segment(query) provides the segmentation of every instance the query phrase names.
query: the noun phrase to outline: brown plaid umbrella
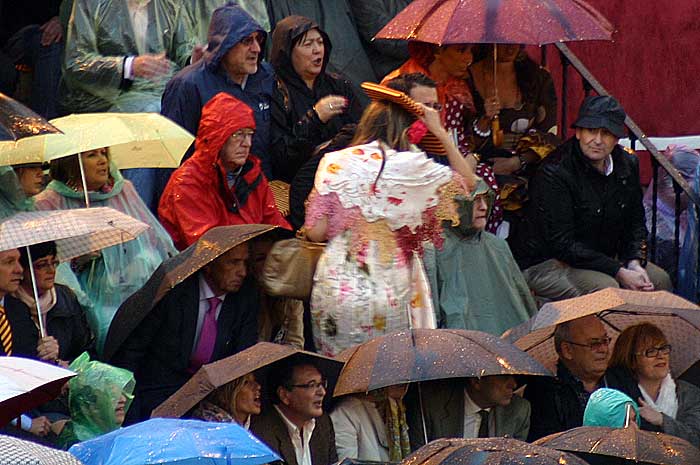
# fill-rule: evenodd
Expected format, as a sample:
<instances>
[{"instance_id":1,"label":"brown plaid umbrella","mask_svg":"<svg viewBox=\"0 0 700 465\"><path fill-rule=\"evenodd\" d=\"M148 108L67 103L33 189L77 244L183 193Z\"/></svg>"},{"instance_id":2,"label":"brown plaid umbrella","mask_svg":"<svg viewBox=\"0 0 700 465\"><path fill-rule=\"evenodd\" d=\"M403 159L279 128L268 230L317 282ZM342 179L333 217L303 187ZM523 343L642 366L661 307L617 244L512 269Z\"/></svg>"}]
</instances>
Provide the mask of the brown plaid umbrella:
<instances>
[{"instance_id":1,"label":"brown plaid umbrella","mask_svg":"<svg viewBox=\"0 0 700 465\"><path fill-rule=\"evenodd\" d=\"M671 360L671 370L674 376L679 376L700 358L700 307L667 291L646 292L609 288L580 297L545 304L536 315L526 322L507 331L502 337L531 355L546 367L555 368L557 356L553 340L553 334L557 324L590 315L597 315L608 329L608 335L615 341L619 333L627 327L644 322L651 322L661 329L671 344L684 349L673 353Z\"/></svg>"},{"instance_id":2,"label":"brown plaid umbrella","mask_svg":"<svg viewBox=\"0 0 700 465\"><path fill-rule=\"evenodd\" d=\"M0 463L3 465L82 465L82 462L68 452L62 451L10 436L0 435Z\"/></svg>"},{"instance_id":3,"label":"brown plaid umbrella","mask_svg":"<svg viewBox=\"0 0 700 465\"><path fill-rule=\"evenodd\" d=\"M184 415L215 389L250 373L290 357L307 357L312 359L326 378L336 378L344 363L332 358L301 350L289 345L283 345L266 342L260 342L255 345L236 354L212 363L203 365L187 383L153 411L151 417L165 417L178 418Z\"/></svg>"},{"instance_id":4,"label":"brown plaid umbrella","mask_svg":"<svg viewBox=\"0 0 700 465\"><path fill-rule=\"evenodd\" d=\"M544 465L588 465L585 461L574 455L508 438L486 438L482 439L438 439L424 446L404 459L400 465Z\"/></svg>"},{"instance_id":5,"label":"brown plaid umbrella","mask_svg":"<svg viewBox=\"0 0 700 465\"><path fill-rule=\"evenodd\" d=\"M105 343L103 357L107 362L131 333L151 310L169 291L208 264L231 249L248 241L278 228L277 226L257 224L246 225L222 226L213 228L208 231L196 242L175 256L163 262L156 270L143 287L127 299L116 312L109 329Z\"/></svg>"},{"instance_id":6,"label":"brown plaid umbrella","mask_svg":"<svg viewBox=\"0 0 700 465\"><path fill-rule=\"evenodd\" d=\"M346 362L338 380L334 393L335 397L353 393L366 392L391 385L450 378L477 377L493 375L528 375L553 376L550 372L530 356L511 344L485 332L451 329L414 329L384 335L342 352L337 358Z\"/></svg>"},{"instance_id":7,"label":"brown plaid umbrella","mask_svg":"<svg viewBox=\"0 0 700 465\"><path fill-rule=\"evenodd\" d=\"M700 463L700 450L681 438L661 433L656 433L639 430L635 424L631 423L629 427L623 428L594 427L584 426L553 434L537 440L534 444L573 453L593 463L618 464L695 465Z\"/></svg>"}]
</instances>

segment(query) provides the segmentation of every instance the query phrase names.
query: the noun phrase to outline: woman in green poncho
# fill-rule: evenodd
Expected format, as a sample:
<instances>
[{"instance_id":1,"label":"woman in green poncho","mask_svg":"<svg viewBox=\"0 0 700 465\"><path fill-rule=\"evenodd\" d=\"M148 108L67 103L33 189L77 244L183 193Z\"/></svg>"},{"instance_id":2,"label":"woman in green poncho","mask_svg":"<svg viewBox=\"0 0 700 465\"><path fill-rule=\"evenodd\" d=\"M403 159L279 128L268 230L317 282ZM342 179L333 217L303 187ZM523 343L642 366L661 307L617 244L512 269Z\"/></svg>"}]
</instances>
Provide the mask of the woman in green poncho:
<instances>
[{"instance_id":1,"label":"woman in green poncho","mask_svg":"<svg viewBox=\"0 0 700 465\"><path fill-rule=\"evenodd\" d=\"M88 353L83 353L68 367L79 374L69 381L69 404L71 419L65 425L58 438L57 443L60 447L67 449L73 444L90 439L117 429L121 426L133 398L132 394L135 386L135 380L133 375L130 371L99 362L90 360Z\"/></svg>"},{"instance_id":2,"label":"woman in green poncho","mask_svg":"<svg viewBox=\"0 0 700 465\"><path fill-rule=\"evenodd\" d=\"M130 181L124 179L118 169L110 163L107 148L81 153L90 206L110 207L146 223L151 227L133 240L104 249L99 256L86 263L76 271L79 281L93 303L93 308L88 313L89 322L96 336L98 352L102 350L109 325L117 309L125 299L141 288L162 261L176 253L170 237L140 198ZM36 196L36 208L40 210L59 210L85 207L84 196L77 156L69 156L51 161L50 175L53 179L42 193Z\"/></svg>"},{"instance_id":3,"label":"woman in green poncho","mask_svg":"<svg viewBox=\"0 0 700 465\"><path fill-rule=\"evenodd\" d=\"M529 289L505 241L484 230L495 196L484 181L480 180L470 198L460 194L455 197L460 217L460 224L456 226L446 226L443 233L444 243L442 249L427 248L424 261L430 282L439 327L484 331L499 336L506 330L525 321L538 311Z\"/></svg>"}]
</instances>

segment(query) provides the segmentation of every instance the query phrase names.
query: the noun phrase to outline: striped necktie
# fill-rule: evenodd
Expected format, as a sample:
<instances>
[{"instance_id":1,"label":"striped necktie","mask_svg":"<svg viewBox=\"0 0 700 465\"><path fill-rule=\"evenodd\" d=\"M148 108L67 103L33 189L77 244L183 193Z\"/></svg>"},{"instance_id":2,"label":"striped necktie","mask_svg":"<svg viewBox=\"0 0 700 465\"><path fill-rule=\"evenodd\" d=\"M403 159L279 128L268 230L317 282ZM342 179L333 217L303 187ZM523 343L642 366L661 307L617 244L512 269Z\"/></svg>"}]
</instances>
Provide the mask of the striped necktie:
<instances>
[{"instance_id":1,"label":"striped necktie","mask_svg":"<svg viewBox=\"0 0 700 465\"><path fill-rule=\"evenodd\" d=\"M5 355L9 356L12 355L13 342L12 339L12 333L9 321L6 315L4 307L0 305L0 343Z\"/></svg>"}]
</instances>

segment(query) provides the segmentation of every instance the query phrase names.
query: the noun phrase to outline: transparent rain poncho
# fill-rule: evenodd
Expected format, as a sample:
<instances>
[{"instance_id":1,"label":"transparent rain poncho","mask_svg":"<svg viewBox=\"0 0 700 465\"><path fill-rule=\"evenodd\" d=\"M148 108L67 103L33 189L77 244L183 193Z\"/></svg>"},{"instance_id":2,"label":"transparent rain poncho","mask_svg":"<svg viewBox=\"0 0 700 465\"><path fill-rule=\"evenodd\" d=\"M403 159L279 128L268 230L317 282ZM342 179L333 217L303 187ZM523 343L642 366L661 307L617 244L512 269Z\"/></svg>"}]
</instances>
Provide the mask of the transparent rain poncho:
<instances>
[{"instance_id":1,"label":"transparent rain poncho","mask_svg":"<svg viewBox=\"0 0 700 465\"><path fill-rule=\"evenodd\" d=\"M210 20L214 10L226 4L228 0L187 0L183 2L191 15L191 20L194 25L194 32L197 44L207 45L207 40ZM270 32L270 21L265 3L259 0L237 0L236 3L255 19L258 23L266 32Z\"/></svg>"},{"instance_id":2,"label":"transparent rain poncho","mask_svg":"<svg viewBox=\"0 0 700 465\"><path fill-rule=\"evenodd\" d=\"M195 39L191 19L180 0L138 0L134 3L147 10L147 29L144 42L137 40L127 4L132 3L122 0L75 0L67 30L62 85L62 102L67 111L76 113L109 111L120 112L159 112L161 96L166 84L173 74L188 63ZM170 73L153 80L139 78L129 81L123 79L125 57L147 54L164 53L172 63Z\"/></svg>"}]
</instances>

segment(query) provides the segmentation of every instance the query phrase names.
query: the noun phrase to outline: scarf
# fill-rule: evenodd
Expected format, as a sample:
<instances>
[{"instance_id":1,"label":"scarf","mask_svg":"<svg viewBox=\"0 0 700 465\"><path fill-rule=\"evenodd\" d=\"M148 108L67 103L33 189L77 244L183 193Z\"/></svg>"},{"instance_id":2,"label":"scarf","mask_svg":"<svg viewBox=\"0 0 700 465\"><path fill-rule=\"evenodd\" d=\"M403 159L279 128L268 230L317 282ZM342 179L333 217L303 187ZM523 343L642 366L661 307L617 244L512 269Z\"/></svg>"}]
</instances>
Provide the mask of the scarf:
<instances>
[{"instance_id":1,"label":"scarf","mask_svg":"<svg viewBox=\"0 0 700 465\"><path fill-rule=\"evenodd\" d=\"M651 397L640 384L638 386L641 392L643 398L646 403L655 410L668 416L674 419L676 419L678 408L678 399L676 393L676 384L669 372L662 381L660 390L657 399L654 401Z\"/></svg>"},{"instance_id":2,"label":"scarf","mask_svg":"<svg viewBox=\"0 0 700 465\"><path fill-rule=\"evenodd\" d=\"M192 413L192 417L195 418L211 422L228 423L234 423L238 424L235 418L226 410L208 401L202 400ZM247 418L245 423L240 426L249 431L251 417L250 414Z\"/></svg>"},{"instance_id":3,"label":"scarf","mask_svg":"<svg viewBox=\"0 0 700 465\"><path fill-rule=\"evenodd\" d=\"M39 329L38 314L36 304L33 294L29 294L21 285L15 293L15 297L22 301L28 308L29 306L30 315L35 324ZM55 305L57 300L55 287L52 287L50 290L39 296L39 301L42 314L42 322L45 329L46 327L46 315Z\"/></svg>"},{"instance_id":4,"label":"scarf","mask_svg":"<svg viewBox=\"0 0 700 465\"><path fill-rule=\"evenodd\" d=\"M398 400L391 398L386 395L386 390L382 389L372 392L371 397L374 401L386 427L390 462L398 462L411 453L406 416L406 410L402 400Z\"/></svg>"}]
</instances>

